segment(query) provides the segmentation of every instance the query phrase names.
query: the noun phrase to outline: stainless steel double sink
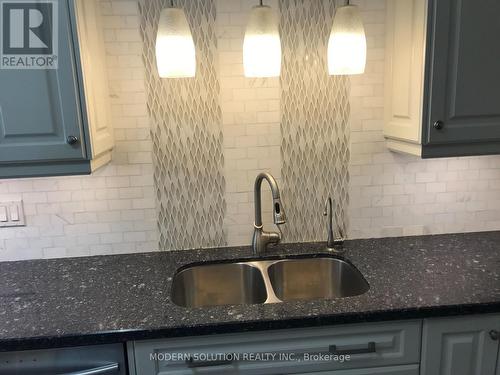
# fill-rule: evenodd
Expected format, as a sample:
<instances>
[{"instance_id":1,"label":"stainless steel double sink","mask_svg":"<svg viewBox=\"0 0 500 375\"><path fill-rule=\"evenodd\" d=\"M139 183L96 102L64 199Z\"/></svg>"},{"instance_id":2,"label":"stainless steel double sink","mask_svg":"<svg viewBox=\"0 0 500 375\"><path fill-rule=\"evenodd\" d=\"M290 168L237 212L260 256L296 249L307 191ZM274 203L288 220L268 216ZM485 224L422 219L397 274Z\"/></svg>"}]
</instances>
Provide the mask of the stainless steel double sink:
<instances>
[{"instance_id":1,"label":"stainless steel double sink","mask_svg":"<svg viewBox=\"0 0 500 375\"><path fill-rule=\"evenodd\" d=\"M269 260L258 260L203 264L188 266L178 271L174 277L172 287L172 299L175 304L185 307L198 307L224 305L277 303L285 301L341 298L363 294L368 291L369 285L360 272L351 264L344 260L335 257L325 256L304 257Z\"/></svg>"}]
</instances>

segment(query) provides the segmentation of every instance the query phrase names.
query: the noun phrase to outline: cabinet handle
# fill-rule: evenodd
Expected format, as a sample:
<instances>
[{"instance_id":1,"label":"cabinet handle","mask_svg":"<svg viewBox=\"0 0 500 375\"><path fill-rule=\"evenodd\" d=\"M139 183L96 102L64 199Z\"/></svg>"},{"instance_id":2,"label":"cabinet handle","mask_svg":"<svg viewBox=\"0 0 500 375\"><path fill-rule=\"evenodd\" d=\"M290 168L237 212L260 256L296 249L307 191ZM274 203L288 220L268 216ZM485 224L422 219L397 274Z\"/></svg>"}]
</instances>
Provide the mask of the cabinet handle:
<instances>
[{"instance_id":1,"label":"cabinet handle","mask_svg":"<svg viewBox=\"0 0 500 375\"><path fill-rule=\"evenodd\" d=\"M194 368L209 367L216 366L229 365L233 363L233 361L231 360L223 360L203 361L195 361L192 357L186 360L187 367L189 368Z\"/></svg>"},{"instance_id":2,"label":"cabinet handle","mask_svg":"<svg viewBox=\"0 0 500 375\"><path fill-rule=\"evenodd\" d=\"M489 335L492 340L497 341L498 341L500 336L498 331L494 330L490 330L492 331L489 331Z\"/></svg>"},{"instance_id":3,"label":"cabinet handle","mask_svg":"<svg viewBox=\"0 0 500 375\"><path fill-rule=\"evenodd\" d=\"M113 364L107 365L91 369L75 372L69 373L65 375L97 375L114 373L118 372L120 366L116 363Z\"/></svg>"},{"instance_id":4,"label":"cabinet handle","mask_svg":"<svg viewBox=\"0 0 500 375\"><path fill-rule=\"evenodd\" d=\"M435 121L433 125L434 129L439 130L443 129L444 125L443 121L439 120L438 120L436 121Z\"/></svg>"},{"instance_id":5,"label":"cabinet handle","mask_svg":"<svg viewBox=\"0 0 500 375\"><path fill-rule=\"evenodd\" d=\"M78 137L74 136L75 135L71 135L67 137L67 142L69 145L73 145L77 144L79 140Z\"/></svg>"},{"instance_id":6,"label":"cabinet handle","mask_svg":"<svg viewBox=\"0 0 500 375\"><path fill-rule=\"evenodd\" d=\"M353 349L345 349L343 350L339 349L338 350L336 345L330 345L329 350L329 352L335 355L353 355L358 354L375 353L376 351L376 343L374 342L369 342L367 348Z\"/></svg>"}]
</instances>

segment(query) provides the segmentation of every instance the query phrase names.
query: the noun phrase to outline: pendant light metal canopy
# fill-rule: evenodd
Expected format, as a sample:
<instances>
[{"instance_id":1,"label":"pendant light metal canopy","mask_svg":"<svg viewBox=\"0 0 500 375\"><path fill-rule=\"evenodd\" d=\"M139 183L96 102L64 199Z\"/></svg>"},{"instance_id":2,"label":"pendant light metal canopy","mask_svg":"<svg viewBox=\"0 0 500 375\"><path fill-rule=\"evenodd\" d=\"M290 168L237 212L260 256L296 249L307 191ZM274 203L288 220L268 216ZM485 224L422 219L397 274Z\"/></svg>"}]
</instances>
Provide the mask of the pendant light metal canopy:
<instances>
[{"instance_id":1,"label":"pendant light metal canopy","mask_svg":"<svg viewBox=\"0 0 500 375\"><path fill-rule=\"evenodd\" d=\"M195 48L191 31L184 10L173 6L168 8L163 9L160 14L156 44L156 59L159 76L163 78L179 78L194 77L196 70L196 59Z\"/></svg>"},{"instance_id":2,"label":"pendant light metal canopy","mask_svg":"<svg viewBox=\"0 0 500 375\"><path fill-rule=\"evenodd\" d=\"M357 6L349 4L349 1L346 6L339 7L336 11L334 18L328 45L328 69L330 75L341 75L360 74L364 73L366 62L366 38L363 23Z\"/></svg>"},{"instance_id":3,"label":"pendant light metal canopy","mask_svg":"<svg viewBox=\"0 0 500 375\"><path fill-rule=\"evenodd\" d=\"M281 45L277 18L271 7L263 5L261 0L260 4L252 8L244 37L243 48L243 53L244 73L246 77L274 77L279 76L281 68Z\"/></svg>"}]
</instances>

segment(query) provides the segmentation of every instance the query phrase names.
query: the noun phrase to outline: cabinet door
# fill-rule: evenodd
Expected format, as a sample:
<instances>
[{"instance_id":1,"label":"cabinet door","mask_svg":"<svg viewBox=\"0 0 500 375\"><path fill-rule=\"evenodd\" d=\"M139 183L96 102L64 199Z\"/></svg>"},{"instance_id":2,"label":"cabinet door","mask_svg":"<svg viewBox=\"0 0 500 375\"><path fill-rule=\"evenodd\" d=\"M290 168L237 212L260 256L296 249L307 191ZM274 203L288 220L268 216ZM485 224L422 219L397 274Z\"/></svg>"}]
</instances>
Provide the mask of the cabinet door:
<instances>
[{"instance_id":1,"label":"cabinet door","mask_svg":"<svg viewBox=\"0 0 500 375\"><path fill-rule=\"evenodd\" d=\"M500 375L500 347L499 350L497 357L497 367L495 375Z\"/></svg>"},{"instance_id":2,"label":"cabinet door","mask_svg":"<svg viewBox=\"0 0 500 375\"><path fill-rule=\"evenodd\" d=\"M58 18L58 27L53 29L58 35L58 69L0 69L0 164L12 162L19 162L76 161L86 159L86 153L81 112L79 101L69 10L69 0L56 2ZM78 142L72 145L68 144L67 139L70 135L78 138Z\"/></svg>"},{"instance_id":3,"label":"cabinet door","mask_svg":"<svg viewBox=\"0 0 500 375\"><path fill-rule=\"evenodd\" d=\"M500 323L500 316L483 315L470 317L458 318L430 319L424 322L422 357L422 375L494 375L497 360L498 346L498 341L492 339L488 333L492 330L498 330Z\"/></svg>"},{"instance_id":4,"label":"cabinet door","mask_svg":"<svg viewBox=\"0 0 500 375\"><path fill-rule=\"evenodd\" d=\"M500 143L483 147L480 143L500 141L500 44L498 38L500 34L500 0L429 0L429 32L427 54L427 84L425 101L427 110L424 120L424 129L423 141L424 145L449 145L450 150L453 144L465 144L467 149L455 152L456 155L500 153ZM442 127L434 127L435 121L442 121ZM451 156L453 152L446 152Z\"/></svg>"}]
</instances>

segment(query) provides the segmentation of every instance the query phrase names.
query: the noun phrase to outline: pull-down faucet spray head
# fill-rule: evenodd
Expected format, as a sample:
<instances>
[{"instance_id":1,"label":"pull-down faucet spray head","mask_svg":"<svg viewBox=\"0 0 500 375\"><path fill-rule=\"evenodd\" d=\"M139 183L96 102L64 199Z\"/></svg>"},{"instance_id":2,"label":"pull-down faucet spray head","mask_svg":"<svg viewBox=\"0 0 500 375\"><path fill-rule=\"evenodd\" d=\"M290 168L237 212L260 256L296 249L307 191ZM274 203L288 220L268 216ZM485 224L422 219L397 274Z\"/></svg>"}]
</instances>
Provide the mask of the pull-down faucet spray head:
<instances>
[{"instance_id":1,"label":"pull-down faucet spray head","mask_svg":"<svg viewBox=\"0 0 500 375\"><path fill-rule=\"evenodd\" d=\"M273 210L274 224L279 225L286 223L286 216L284 210L283 210L281 201L279 197L277 198L273 198Z\"/></svg>"}]
</instances>

